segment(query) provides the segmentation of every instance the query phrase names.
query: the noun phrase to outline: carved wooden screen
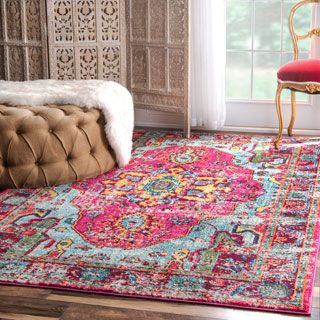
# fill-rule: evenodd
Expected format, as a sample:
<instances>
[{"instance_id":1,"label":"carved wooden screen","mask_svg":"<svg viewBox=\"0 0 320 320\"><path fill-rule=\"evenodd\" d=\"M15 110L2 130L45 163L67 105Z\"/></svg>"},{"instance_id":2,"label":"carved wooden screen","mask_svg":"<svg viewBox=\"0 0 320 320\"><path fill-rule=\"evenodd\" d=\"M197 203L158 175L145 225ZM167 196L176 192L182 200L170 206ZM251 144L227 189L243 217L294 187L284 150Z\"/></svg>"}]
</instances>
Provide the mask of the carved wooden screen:
<instances>
[{"instance_id":1,"label":"carved wooden screen","mask_svg":"<svg viewBox=\"0 0 320 320\"><path fill-rule=\"evenodd\" d=\"M48 74L47 69L47 40L45 27L46 23L45 6L45 0L0 0L0 79L20 81L21 80L30 80L47 78Z\"/></svg>"},{"instance_id":2,"label":"carved wooden screen","mask_svg":"<svg viewBox=\"0 0 320 320\"><path fill-rule=\"evenodd\" d=\"M48 22L49 44L50 76L53 78L62 80L71 79L102 79L113 80L126 85L126 55L125 44L126 40L125 31L125 7L124 0L49 0L47 6Z\"/></svg>"},{"instance_id":3,"label":"carved wooden screen","mask_svg":"<svg viewBox=\"0 0 320 320\"><path fill-rule=\"evenodd\" d=\"M189 18L189 0L126 0L127 28L128 85L133 95L135 103L135 107L153 110L181 113L184 115L184 127L186 135L189 135Z\"/></svg>"}]
</instances>

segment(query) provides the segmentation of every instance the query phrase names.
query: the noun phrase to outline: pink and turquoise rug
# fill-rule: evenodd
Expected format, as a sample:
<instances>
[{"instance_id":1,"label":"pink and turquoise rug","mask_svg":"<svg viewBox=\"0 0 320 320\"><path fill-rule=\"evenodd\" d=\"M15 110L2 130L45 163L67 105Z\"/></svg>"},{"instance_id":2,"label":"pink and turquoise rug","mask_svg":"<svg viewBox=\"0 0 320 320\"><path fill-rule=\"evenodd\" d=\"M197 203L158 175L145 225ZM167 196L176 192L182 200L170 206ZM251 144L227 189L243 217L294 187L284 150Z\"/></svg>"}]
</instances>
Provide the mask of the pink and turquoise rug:
<instances>
[{"instance_id":1,"label":"pink and turquoise rug","mask_svg":"<svg viewBox=\"0 0 320 320\"><path fill-rule=\"evenodd\" d=\"M190 140L183 139L179 133L137 131L135 135L133 158L130 165L84 182L36 190L6 190L0 194L0 283L13 284L149 298L306 314L310 312L320 231L319 202L320 193L318 179L320 159L320 139L297 138L284 140L282 150L274 151L271 138L237 134L193 134Z\"/></svg>"}]
</instances>

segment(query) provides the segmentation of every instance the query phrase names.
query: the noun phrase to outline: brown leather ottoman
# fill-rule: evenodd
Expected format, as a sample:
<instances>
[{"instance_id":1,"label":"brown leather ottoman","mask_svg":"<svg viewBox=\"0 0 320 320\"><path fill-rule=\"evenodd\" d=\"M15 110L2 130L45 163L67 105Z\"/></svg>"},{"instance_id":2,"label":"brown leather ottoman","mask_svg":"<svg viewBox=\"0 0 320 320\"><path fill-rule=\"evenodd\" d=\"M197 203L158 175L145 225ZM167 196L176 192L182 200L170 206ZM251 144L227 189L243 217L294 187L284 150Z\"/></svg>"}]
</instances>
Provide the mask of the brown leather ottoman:
<instances>
[{"instance_id":1,"label":"brown leather ottoman","mask_svg":"<svg viewBox=\"0 0 320 320\"><path fill-rule=\"evenodd\" d=\"M31 188L49 186L90 178L106 172L115 166L113 153L108 144L104 129L105 121L101 112L96 109L91 109L68 105L52 105L35 107L27 106L19 106L15 107L0 105L0 189L29 187Z\"/></svg>"}]
</instances>

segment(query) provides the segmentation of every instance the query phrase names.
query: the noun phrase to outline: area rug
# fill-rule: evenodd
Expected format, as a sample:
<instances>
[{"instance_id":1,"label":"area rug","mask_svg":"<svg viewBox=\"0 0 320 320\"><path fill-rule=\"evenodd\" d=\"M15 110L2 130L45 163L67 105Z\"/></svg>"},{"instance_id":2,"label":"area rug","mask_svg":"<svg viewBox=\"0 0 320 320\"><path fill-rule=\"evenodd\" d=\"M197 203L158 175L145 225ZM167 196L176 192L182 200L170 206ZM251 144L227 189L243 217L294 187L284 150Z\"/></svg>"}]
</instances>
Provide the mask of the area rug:
<instances>
[{"instance_id":1,"label":"area rug","mask_svg":"<svg viewBox=\"0 0 320 320\"><path fill-rule=\"evenodd\" d=\"M43 189L6 190L0 194L0 279L1 283L129 296L306 314L310 313L312 292L319 241L320 222L319 215L319 187L320 139L297 138L284 140L281 150L273 150L272 138L239 134L218 134L194 133L189 141L176 132L136 131L134 141L133 159L129 165L115 169L104 175L83 182Z\"/></svg>"}]
</instances>

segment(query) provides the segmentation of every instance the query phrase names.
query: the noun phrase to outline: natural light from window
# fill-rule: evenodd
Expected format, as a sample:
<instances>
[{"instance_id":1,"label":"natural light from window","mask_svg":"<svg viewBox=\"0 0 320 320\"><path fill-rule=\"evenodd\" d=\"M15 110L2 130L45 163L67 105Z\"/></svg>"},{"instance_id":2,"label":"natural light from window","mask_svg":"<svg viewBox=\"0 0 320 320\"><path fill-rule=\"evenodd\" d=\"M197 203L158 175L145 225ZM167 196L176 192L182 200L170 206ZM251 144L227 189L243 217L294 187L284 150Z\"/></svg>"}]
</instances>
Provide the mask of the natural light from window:
<instances>
[{"instance_id":1,"label":"natural light from window","mask_svg":"<svg viewBox=\"0 0 320 320\"><path fill-rule=\"evenodd\" d=\"M238 100L274 100L277 83L276 82L276 73L279 66L293 60L293 52L291 39L288 27L288 18L290 10L298 2L295 0L227 0L227 50L226 93L227 99ZM302 34L309 30L312 19L312 6L306 6L297 12L294 23L296 32ZM307 58L310 52L310 40L300 42L300 58ZM307 95L300 94L296 97L301 101L307 101L308 97ZM289 99L289 94L284 92L284 99Z\"/></svg>"}]
</instances>

